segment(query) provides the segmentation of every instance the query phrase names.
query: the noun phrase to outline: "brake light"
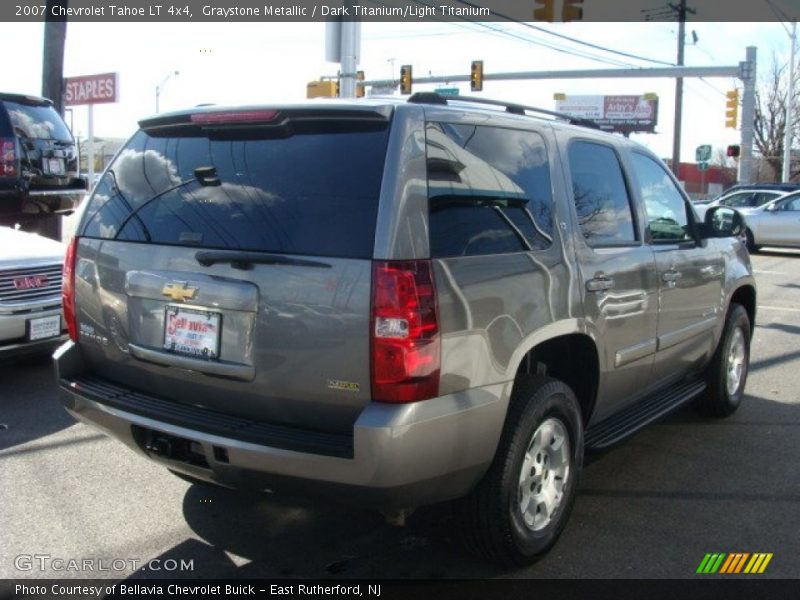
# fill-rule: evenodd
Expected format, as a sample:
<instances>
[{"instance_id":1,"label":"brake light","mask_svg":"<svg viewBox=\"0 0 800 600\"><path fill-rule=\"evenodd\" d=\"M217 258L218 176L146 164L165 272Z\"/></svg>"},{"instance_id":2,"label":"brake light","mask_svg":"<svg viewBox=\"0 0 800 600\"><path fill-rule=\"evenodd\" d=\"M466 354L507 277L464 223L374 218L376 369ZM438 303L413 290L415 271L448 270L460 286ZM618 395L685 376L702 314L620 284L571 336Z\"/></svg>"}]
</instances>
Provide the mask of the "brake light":
<instances>
[{"instance_id":1,"label":"brake light","mask_svg":"<svg viewBox=\"0 0 800 600\"><path fill-rule=\"evenodd\" d=\"M374 401L389 402L414 402L438 396L441 354L437 301L431 262L424 260L412 261L376 261L373 266L371 332L372 356L372 397Z\"/></svg>"},{"instance_id":2,"label":"brake light","mask_svg":"<svg viewBox=\"0 0 800 600\"><path fill-rule=\"evenodd\" d=\"M0 176L11 177L15 177L17 173L16 141L12 138L0 138Z\"/></svg>"},{"instance_id":3,"label":"brake light","mask_svg":"<svg viewBox=\"0 0 800 600\"><path fill-rule=\"evenodd\" d=\"M70 339L76 342L78 341L78 330L75 306L75 265L77 253L78 237L73 237L70 241L65 256L63 271L62 296L62 303L64 315L68 330Z\"/></svg>"},{"instance_id":4,"label":"brake light","mask_svg":"<svg viewBox=\"0 0 800 600\"><path fill-rule=\"evenodd\" d=\"M278 114L277 110L251 110L249 111L220 111L197 113L191 115L191 122L201 125L252 122L267 122L275 120Z\"/></svg>"}]
</instances>

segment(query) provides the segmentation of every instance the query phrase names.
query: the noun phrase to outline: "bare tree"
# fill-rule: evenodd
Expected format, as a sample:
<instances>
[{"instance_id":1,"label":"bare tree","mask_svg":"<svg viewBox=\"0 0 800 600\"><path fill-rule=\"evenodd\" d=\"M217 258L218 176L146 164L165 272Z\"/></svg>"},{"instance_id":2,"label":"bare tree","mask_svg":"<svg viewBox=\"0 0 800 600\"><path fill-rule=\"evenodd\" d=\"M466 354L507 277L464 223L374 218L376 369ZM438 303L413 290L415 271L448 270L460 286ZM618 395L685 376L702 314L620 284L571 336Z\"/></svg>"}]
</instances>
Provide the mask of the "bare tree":
<instances>
[{"instance_id":1,"label":"bare tree","mask_svg":"<svg viewBox=\"0 0 800 600\"><path fill-rule=\"evenodd\" d=\"M777 180L782 170L784 145L784 137L786 125L786 100L788 80L788 65L781 65L773 55L772 69L756 93L756 105L754 127L755 150L773 171L768 179ZM795 79L793 102L793 123L792 148L799 139L800 127L800 110L797 105L800 98L800 74ZM794 160L790 172L792 180L800 174L800 164Z\"/></svg>"}]
</instances>

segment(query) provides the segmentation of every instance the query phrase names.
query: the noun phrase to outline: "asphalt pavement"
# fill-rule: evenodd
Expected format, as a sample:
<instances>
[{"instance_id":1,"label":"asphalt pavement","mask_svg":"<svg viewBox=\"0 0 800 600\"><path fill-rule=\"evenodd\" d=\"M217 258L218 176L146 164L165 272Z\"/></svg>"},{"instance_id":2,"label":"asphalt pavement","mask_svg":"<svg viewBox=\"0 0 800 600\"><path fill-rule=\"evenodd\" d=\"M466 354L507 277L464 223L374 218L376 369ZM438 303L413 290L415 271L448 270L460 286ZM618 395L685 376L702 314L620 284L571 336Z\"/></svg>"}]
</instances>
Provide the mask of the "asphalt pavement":
<instances>
[{"instance_id":1,"label":"asphalt pavement","mask_svg":"<svg viewBox=\"0 0 800 600\"><path fill-rule=\"evenodd\" d=\"M800 253L766 251L753 258L759 286L758 313L746 398L738 413L725 420L704 419L688 406L610 450L591 457L585 469L574 511L558 545L533 567L510 571L488 566L461 548L458 538L459 523L447 505L418 510L403 529L386 525L379 515L327 502L270 495L252 495L187 483L143 459L93 429L75 422L59 405L54 377L48 359L0 364L0 577L181 577L426 578L453 577L692 578L706 552L768 552L774 555L763 577L800 578L800 334ZM70 560L94 560L95 572L70 570ZM193 562L192 571L180 571L180 560Z\"/></svg>"}]
</instances>

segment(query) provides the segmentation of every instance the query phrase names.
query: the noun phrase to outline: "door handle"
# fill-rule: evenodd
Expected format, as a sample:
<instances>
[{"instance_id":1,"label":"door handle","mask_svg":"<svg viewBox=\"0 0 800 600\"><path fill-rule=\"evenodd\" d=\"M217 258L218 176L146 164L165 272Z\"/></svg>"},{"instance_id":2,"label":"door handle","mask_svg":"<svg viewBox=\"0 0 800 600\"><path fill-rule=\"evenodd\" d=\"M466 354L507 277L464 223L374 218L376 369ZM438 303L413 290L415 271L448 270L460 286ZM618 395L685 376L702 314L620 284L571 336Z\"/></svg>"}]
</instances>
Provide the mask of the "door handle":
<instances>
[{"instance_id":1,"label":"door handle","mask_svg":"<svg viewBox=\"0 0 800 600\"><path fill-rule=\"evenodd\" d=\"M594 278L587 281L586 286L587 291L592 292L601 292L606 291L612 288L614 284L614 280L603 275L599 275Z\"/></svg>"},{"instance_id":2,"label":"door handle","mask_svg":"<svg viewBox=\"0 0 800 600\"><path fill-rule=\"evenodd\" d=\"M682 276L680 272L674 270L670 270L662 273L662 281L669 283L673 283L678 281Z\"/></svg>"}]
</instances>

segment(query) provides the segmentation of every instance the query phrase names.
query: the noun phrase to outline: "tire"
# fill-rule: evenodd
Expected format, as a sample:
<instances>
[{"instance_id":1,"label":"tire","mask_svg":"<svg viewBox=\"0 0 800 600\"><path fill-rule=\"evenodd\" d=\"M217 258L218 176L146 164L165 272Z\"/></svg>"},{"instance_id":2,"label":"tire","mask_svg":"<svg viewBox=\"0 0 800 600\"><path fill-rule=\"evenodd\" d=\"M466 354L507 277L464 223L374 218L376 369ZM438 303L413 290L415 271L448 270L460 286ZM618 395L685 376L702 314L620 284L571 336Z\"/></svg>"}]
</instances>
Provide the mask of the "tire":
<instances>
[{"instance_id":1,"label":"tire","mask_svg":"<svg viewBox=\"0 0 800 600\"><path fill-rule=\"evenodd\" d=\"M741 403L744 393L749 366L751 325L747 311L740 304L731 304L727 316L722 336L706 373L707 387L706 392L698 398L696 405L701 414L713 417L726 417L735 412Z\"/></svg>"},{"instance_id":2,"label":"tire","mask_svg":"<svg viewBox=\"0 0 800 600\"><path fill-rule=\"evenodd\" d=\"M457 504L457 514L463 525L462 530L466 544L486 559L504 566L522 566L533 562L555 544L566 523L574 502L583 460L583 428L580 408L573 392L567 385L555 379L537 376L520 379L515 385L504 428L495 457L488 471L470 495ZM536 491L541 492L543 484L545 493L538 496L543 502L535 505ZM541 509L550 504L550 515ZM535 492L526 496L522 489ZM545 441L549 436L555 443Z\"/></svg>"},{"instance_id":3,"label":"tire","mask_svg":"<svg viewBox=\"0 0 800 600\"><path fill-rule=\"evenodd\" d=\"M761 247L756 245L754 240L754 236L751 230L747 228L746 233L746 244L748 251L752 254L758 253Z\"/></svg>"}]
</instances>

